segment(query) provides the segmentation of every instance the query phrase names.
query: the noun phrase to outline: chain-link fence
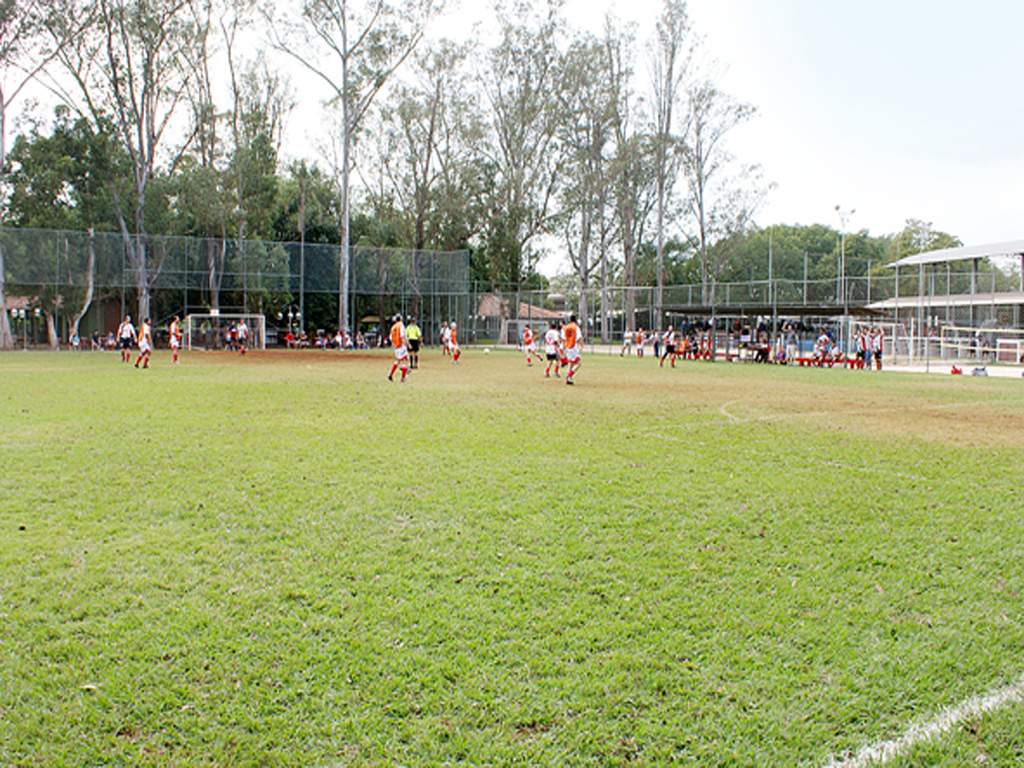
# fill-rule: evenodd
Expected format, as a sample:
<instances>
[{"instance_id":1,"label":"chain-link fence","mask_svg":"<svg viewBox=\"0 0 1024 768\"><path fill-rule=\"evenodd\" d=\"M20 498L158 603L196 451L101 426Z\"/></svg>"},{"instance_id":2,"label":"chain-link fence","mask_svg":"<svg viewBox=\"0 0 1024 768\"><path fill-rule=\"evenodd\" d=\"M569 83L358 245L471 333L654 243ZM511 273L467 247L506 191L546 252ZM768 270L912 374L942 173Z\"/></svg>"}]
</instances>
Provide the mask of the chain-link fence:
<instances>
[{"instance_id":1,"label":"chain-link fence","mask_svg":"<svg viewBox=\"0 0 1024 768\"><path fill-rule=\"evenodd\" d=\"M24 344L66 342L77 332L83 338L111 333L124 314L148 313L158 326L176 314L183 317L191 313L255 313L267 316L268 344L277 338L276 329L312 335L337 331L340 275L340 245L121 234L0 228L6 308ZM454 320L464 323L472 315L469 253L401 250L352 245L349 292L353 329L371 344L380 336L380 325L392 314L417 315L427 339L436 339L441 322Z\"/></svg>"},{"instance_id":2,"label":"chain-link fence","mask_svg":"<svg viewBox=\"0 0 1024 768\"><path fill-rule=\"evenodd\" d=\"M992 323L1011 328L1024 324L1021 302L1006 299L1019 285L1019 278L1000 271L953 272L952 268L815 280L759 280L664 286L659 313L656 288L649 286L528 289L472 282L469 251L443 252L388 249L353 245L349 285L350 331L370 346L383 341L381 330L394 313L417 317L427 343L437 342L442 322L458 322L465 343L516 344L529 324L537 334L550 322L576 313L590 343L620 344L627 329L661 329L716 319L720 329L767 319L772 332L794 318L810 329L839 315L855 314L885 304L877 317L924 326L938 322L971 325ZM0 229L8 317L15 313L14 330L24 345L69 341L76 329L82 339L111 333L125 313L147 312L159 330L172 315L223 313L265 315L268 347L280 342L287 332L308 334L310 344L339 330L340 245L19 229Z\"/></svg>"}]
</instances>

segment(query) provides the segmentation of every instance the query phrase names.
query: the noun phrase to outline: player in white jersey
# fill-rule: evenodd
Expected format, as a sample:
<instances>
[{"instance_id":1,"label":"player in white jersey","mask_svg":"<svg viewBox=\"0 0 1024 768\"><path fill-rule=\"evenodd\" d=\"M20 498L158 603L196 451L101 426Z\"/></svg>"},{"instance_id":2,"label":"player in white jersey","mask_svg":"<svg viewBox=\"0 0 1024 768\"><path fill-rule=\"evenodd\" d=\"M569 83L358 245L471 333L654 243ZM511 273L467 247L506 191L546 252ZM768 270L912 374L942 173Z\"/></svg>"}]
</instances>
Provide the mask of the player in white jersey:
<instances>
[{"instance_id":1,"label":"player in white jersey","mask_svg":"<svg viewBox=\"0 0 1024 768\"><path fill-rule=\"evenodd\" d=\"M450 344L451 336L449 327L447 322L442 322L440 333L440 338L442 353L446 356L450 354Z\"/></svg>"},{"instance_id":2,"label":"player in white jersey","mask_svg":"<svg viewBox=\"0 0 1024 768\"><path fill-rule=\"evenodd\" d=\"M117 341L121 354L122 362L130 363L131 350L135 343L137 337L135 328L131 321L131 315L125 315L125 316L117 331Z\"/></svg>"},{"instance_id":3,"label":"player in white jersey","mask_svg":"<svg viewBox=\"0 0 1024 768\"><path fill-rule=\"evenodd\" d=\"M140 327L138 337L139 355L133 367L138 368L141 361L143 368L148 368L152 347L152 335L151 326L149 318L145 318Z\"/></svg>"},{"instance_id":4,"label":"player in white jersey","mask_svg":"<svg viewBox=\"0 0 1024 768\"><path fill-rule=\"evenodd\" d=\"M662 336L662 341L663 351L659 363L659 367L663 367L665 360L670 358L672 368L676 366L677 347L676 332L671 324Z\"/></svg>"},{"instance_id":5,"label":"player in white jersey","mask_svg":"<svg viewBox=\"0 0 1024 768\"><path fill-rule=\"evenodd\" d=\"M249 329L244 319L240 321L237 327L237 335L240 354L244 355L246 354Z\"/></svg>"},{"instance_id":6,"label":"player in white jersey","mask_svg":"<svg viewBox=\"0 0 1024 768\"><path fill-rule=\"evenodd\" d=\"M623 336L623 343L620 352L620 358L632 353L634 336L632 331L625 330Z\"/></svg>"},{"instance_id":7,"label":"player in white jersey","mask_svg":"<svg viewBox=\"0 0 1024 768\"><path fill-rule=\"evenodd\" d=\"M550 377L552 368L554 368L554 376L560 377L561 358L560 354L561 336L555 321L551 321L549 328L545 333L544 338L545 349L547 364L545 371L545 377Z\"/></svg>"},{"instance_id":8,"label":"player in white jersey","mask_svg":"<svg viewBox=\"0 0 1024 768\"><path fill-rule=\"evenodd\" d=\"M181 333L178 315L174 315L169 327L169 342L172 353L172 364L176 365L180 361L178 360L181 341Z\"/></svg>"}]
</instances>

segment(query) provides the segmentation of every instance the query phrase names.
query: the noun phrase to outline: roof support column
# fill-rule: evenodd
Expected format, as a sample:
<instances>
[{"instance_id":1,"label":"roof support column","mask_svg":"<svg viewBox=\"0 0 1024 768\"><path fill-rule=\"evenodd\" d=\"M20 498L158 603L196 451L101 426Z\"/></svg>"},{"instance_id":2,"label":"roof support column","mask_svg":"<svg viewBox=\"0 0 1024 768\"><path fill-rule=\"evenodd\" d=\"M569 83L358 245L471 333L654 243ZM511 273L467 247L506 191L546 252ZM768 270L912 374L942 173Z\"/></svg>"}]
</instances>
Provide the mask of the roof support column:
<instances>
[{"instance_id":1,"label":"roof support column","mask_svg":"<svg viewBox=\"0 0 1024 768\"><path fill-rule=\"evenodd\" d=\"M925 332L925 308L924 304L925 288L925 267L922 263L919 267L919 289L917 301L918 313L917 333L920 340L922 357L926 354L926 350L924 346Z\"/></svg>"},{"instance_id":2,"label":"roof support column","mask_svg":"<svg viewBox=\"0 0 1024 768\"><path fill-rule=\"evenodd\" d=\"M969 323L973 327L975 323L975 305L974 298L977 292L978 263L979 259L975 258L971 260L971 279L970 290L971 294L970 311L970 319Z\"/></svg>"},{"instance_id":3,"label":"roof support column","mask_svg":"<svg viewBox=\"0 0 1024 768\"><path fill-rule=\"evenodd\" d=\"M895 286L894 290L895 318L895 322L899 324L899 308L900 286L900 281L899 266L895 266Z\"/></svg>"},{"instance_id":4,"label":"roof support column","mask_svg":"<svg viewBox=\"0 0 1024 768\"><path fill-rule=\"evenodd\" d=\"M1021 292L1024 293L1024 253L1020 253L1020 271L1019 280L1020 284L1019 287Z\"/></svg>"}]
</instances>

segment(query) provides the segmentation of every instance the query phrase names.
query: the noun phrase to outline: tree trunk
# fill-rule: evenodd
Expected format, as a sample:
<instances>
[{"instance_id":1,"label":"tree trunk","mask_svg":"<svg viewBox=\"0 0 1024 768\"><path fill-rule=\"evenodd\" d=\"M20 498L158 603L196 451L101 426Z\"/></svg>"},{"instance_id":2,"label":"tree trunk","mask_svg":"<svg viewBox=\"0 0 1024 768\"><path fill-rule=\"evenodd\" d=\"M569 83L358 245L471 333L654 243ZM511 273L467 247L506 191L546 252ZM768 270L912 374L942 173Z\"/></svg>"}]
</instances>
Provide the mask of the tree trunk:
<instances>
[{"instance_id":1,"label":"tree trunk","mask_svg":"<svg viewBox=\"0 0 1024 768\"><path fill-rule=\"evenodd\" d=\"M349 89L347 19L343 6L341 29L342 39L342 50L346 52L342 57L342 111L343 133L342 141L341 196L342 215L339 230L340 240L339 277L339 304L338 325L339 329L350 329L349 302L349 289L351 281L350 269L351 265L350 234L350 156L352 132L352 106L350 102L351 96Z\"/></svg>"},{"instance_id":2,"label":"tree trunk","mask_svg":"<svg viewBox=\"0 0 1024 768\"><path fill-rule=\"evenodd\" d=\"M635 304L636 300L634 288L636 281L635 246L632 233L634 215L631 203L627 203L624 207L622 218L625 293L624 300L625 325L627 330L631 332L636 330L635 317Z\"/></svg>"},{"instance_id":3,"label":"tree trunk","mask_svg":"<svg viewBox=\"0 0 1024 768\"><path fill-rule=\"evenodd\" d=\"M208 286L209 307L211 311L215 310L219 311L219 296L223 273L223 268L226 258L226 240L222 237L219 242L211 237L207 240Z\"/></svg>"},{"instance_id":4,"label":"tree trunk","mask_svg":"<svg viewBox=\"0 0 1024 768\"><path fill-rule=\"evenodd\" d=\"M55 321L55 310L51 310L44 313L46 322L48 344L51 350L55 350L59 349L59 338L57 332Z\"/></svg>"},{"instance_id":5,"label":"tree trunk","mask_svg":"<svg viewBox=\"0 0 1024 768\"><path fill-rule=\"evenodd\" d=\"M5 281L6 277L3 244L0 240L0 350L12 350L14 346L14 340L11 331L6 303ZM6 123L5 96L0 89L0 177L2 177L6 164Z\"/></svg>"},{"instance_id":6,"label":"tree trunk","mask_svg":"<svg viewBox=\"0 0 1024 768\"><path fill-rule=\"evenodd\" d=\"M72 336L78 335L80 323L89 309L93 300L95 280L95 244L93 231L90 228L89 235L89 245L87 267L87 280L85 296L81 307L79 311L75 313L72 319L70 332Z\"/></svg>"},{"instance_id":7,"label":"tree trunk","mask_svg":"<svg viewBox=\"0 0 1024 768\"><path fill-rule=\"evenodd\" d=\"M659 167L657 177L657 223L656 252L656 283L654 307L654 325L660 329L663 325L664 250L664 217L665 199L664 156L659 158ZM658 153L663 156L663 149Z\"/></svg>"},{"instance_id":8,"label":"tree trunk","mask_svg":"<svg viewBox=\"0 0 1024 768\"><path fill-rule=\"evenodd\" d=\"M145 190L142 186L137 192L135 219L135 232L132 240L133 246L130 252L133 269L135 270L138 308L137 322L141 322L149 317L150 307L149 282L147 268L147 252L144 233L145 225L144 213L145 209Z\"/></svg>"},{"instance_id":9,"label":"tree trunk","mask_svg":"<svg viewBox=\"0 0 1024 768\"><path fill-rule=\"evenodd\" d=\"M578 306L579 318L578 318L586 338L588 326L587 322L589 310L587 292L589 285L589 255L592 225L590 210L585 208L582 214L582 225L580 249L578 264L578 271L580 290L580 294Z\"/></svg>"},{"instance_id":10,"label":"tree trunk","mask_svg":"<svg viewBox=\"0 0 1024 768\"><path fill-rule=\"evenodd\" d=\"M14 347L14 339L10 327L8 311L6 306L5 277L4 250L2 241L0 241L0 350L12 350Z\"/></svg>"}]
</instances>

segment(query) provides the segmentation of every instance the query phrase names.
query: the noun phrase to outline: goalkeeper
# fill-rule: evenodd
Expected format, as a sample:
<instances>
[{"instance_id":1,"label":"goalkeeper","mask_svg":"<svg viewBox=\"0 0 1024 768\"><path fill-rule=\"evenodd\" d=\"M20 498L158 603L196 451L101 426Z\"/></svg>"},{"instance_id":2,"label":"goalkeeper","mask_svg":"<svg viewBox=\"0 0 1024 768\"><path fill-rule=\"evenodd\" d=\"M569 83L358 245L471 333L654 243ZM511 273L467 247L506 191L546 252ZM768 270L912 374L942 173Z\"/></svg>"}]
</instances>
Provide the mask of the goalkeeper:
<instances>
[{"instance_id":1,"label":"goalkeeper","mask_svg":"<svg viewBox=\"0 0 1024 768\"><path fill-rule=\"evenodd\" d=\"M418 369L418 360L421 343L422 333L420 328L413 317L409 316L406 328L406 336L409 346L411 369Z\"/></svg>"}]
</instances>

